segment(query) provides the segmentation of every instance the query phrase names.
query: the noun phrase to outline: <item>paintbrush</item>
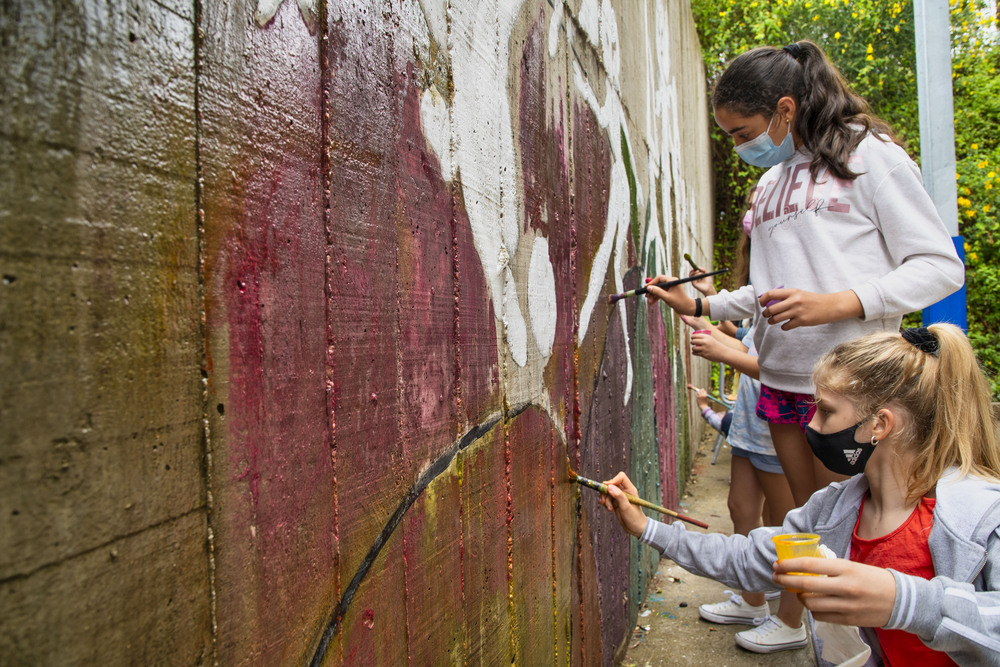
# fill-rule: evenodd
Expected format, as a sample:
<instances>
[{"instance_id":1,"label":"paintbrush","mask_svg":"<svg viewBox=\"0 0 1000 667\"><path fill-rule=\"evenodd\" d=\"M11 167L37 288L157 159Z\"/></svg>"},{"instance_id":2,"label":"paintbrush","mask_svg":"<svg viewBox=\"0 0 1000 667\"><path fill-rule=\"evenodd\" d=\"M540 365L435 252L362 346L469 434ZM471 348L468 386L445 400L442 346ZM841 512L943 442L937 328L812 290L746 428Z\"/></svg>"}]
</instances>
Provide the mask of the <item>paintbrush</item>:
<instances>
[{"instance_id":1,"label":"paintbrush","mask_svg":"<svg viewBox=\"0 0 1000 667\"><path fill-rule=\"evenodd\" d=\"M697 265L692 258L689 253L684 253L683 257L691 266L695 270L701 270Z\"/></svg>"},{"instance_id":2,"label":"paintbrush","mask_svg":"<svg viewBox=\"0 0 1000 667\"><path fill-rule=\"evenodd\" d=\"M655 511L693 524L703 528L708 529L708 524L686 516L664 507L657 505L633 495L625 493L626 498L633 504L650 509ZM608 489L608 485L577 475L568 464L568 471L570 481L595 490L605 495L610 495Z\"/></svg>"},{"instance_id":3,"label":"paintbrush","mask_svg":"<svg viewBox=\"0 0 1000 667\"><path fill-rule=\"evenodd\" d=\"M720 399L708 394L707 399L714 402L719 405L727 409L731 407ZM686 387L691 391L697 393L698 389L690 384Z\"/></svg>"},{"instance_id":4,"label":"paintbrush","mask_svg":"<svg viewBox=\"0 0 1000 667\"><path fill-rule=\"evenodd\" d=\"M609 295L608 300L612 304L623 298L645 294L650 287L657 287L667 289L677 285L689 282L703 278L728 272L729 268L725 268L711 272L698 274L696 275L660 283L649 284L627 292L613 295Z\"/></svg>"}]
</instances>

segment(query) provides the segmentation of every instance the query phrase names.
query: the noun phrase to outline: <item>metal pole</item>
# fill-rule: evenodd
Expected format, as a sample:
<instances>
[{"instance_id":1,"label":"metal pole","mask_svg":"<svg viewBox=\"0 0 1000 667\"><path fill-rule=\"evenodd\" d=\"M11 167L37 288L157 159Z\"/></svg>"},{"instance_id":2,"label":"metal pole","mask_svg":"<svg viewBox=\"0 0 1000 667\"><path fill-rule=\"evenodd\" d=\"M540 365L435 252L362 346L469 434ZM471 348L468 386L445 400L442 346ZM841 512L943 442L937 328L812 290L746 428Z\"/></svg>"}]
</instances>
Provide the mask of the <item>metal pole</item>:
<instances>
[{"instance_id":1,"label":"metal pole","mask_svg":"<svg viewBox=\"0 0 1000 667\"><path fill-rule=\"evenodd\" d=\"M950 17L948 0L914 0L915 38L916 48L921 150L921 168L924 185L931 197L952 238L960 258L964 261L964 238L959 235L958 224L956 169L950 35ZM964 285L960 290L923 310L923 321L925 325L936 322L950 322L967 329L966 294Z\"/></svg>"}]
</instances>

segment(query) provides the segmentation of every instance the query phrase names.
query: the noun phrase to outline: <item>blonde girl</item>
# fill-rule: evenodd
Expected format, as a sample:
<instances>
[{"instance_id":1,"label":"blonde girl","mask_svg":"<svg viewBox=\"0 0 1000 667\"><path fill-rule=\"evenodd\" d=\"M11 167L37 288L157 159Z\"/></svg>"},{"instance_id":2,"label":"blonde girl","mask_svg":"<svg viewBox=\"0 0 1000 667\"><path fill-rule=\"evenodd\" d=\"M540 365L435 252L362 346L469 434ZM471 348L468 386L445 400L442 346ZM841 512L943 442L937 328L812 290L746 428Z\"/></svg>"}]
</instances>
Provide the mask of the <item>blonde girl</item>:
<instances>
[{"instance_id":1,"label":"blonde girl","mask_svg":"<svg viewBox=\"0 0 1000 667\"><path fill-rule=\"evenodd\" d=\"M746 537L688 533L680 523L668 525L649 520L620 491L636 492L622 472L609 482L611 496L603 504L616 512L625 529L694 573L755 591L769 586L795 588L817 620L861 627L872 650L888 665L1000 665L1000 444L991 410L989 385L963 332L952 325L942 324L895 333L876 333L838 345L819 361L814 376L818 408L807 429L809 447L828 468L851 477L820 490L802 507L789 513L781 528L759 528ZM771 538L779 533L815 532L838 559L798 558L777 562Z\"/></svg>"}]
</instances>

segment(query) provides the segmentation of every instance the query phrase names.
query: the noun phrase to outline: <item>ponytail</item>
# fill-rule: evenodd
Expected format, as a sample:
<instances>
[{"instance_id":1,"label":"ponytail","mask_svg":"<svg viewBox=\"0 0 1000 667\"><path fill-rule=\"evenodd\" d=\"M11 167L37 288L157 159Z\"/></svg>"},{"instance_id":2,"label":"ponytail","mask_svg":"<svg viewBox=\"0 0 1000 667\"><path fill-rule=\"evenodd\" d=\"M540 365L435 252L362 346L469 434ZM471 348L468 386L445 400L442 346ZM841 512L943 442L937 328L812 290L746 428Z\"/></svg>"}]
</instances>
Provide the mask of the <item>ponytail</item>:
<instances>
[{"instance_id":1,"label":"ponytail","mask_svg":"<svg viewBox=\"0 0 1000 667\"><path fill-rule=\"evenodd\" d=\"M872 132L894 141L891 130L885 122L873 115L866 101L851 91L847 83L819 46L807 39L782 48L758 47L736 57L717 82L713 92L712 103L714 108L722 108L746 117L757 115L774 116L780 97L790 96L796 101L795 131L812 155L810 170L813 180L817 180L822 166L839 179L852 180L859 175L850 169L850 156L867 134Z\"/></svg>"},{"instance_id":2,"label":"ponytail","mask_svg":"<svg viewBox=\"0 0 1000 667\"><path fill-rule=\"evenodd\" d=\"M819 362L813 375L818 390L824 388L842 395L850 401L859 414L873 414L881 407L892 404L908 415L898 434L901 442L915 449L914 464L909 476L908 500L913 501L927 493L951 466L962 472L1000 481L1000 443L992 414L990 386L965 335L952 324L935 324L925 329L904 331L904 335L886 332L873 334L840 344Z\"/></svg>"}]
</instances>

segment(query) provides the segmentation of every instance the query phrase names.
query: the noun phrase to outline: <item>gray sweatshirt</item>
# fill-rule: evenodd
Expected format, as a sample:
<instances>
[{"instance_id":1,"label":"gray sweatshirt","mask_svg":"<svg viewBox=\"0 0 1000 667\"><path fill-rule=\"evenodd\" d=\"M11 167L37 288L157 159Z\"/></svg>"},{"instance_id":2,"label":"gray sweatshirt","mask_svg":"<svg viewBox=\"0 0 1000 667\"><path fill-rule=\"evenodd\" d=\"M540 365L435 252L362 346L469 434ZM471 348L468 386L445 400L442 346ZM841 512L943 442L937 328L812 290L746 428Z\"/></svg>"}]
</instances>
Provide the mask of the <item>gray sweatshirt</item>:
<instances>
[{"instance_id":1,"label":"gray sweatshirt","mask_svg":"<svg viewBox=\"0 0 1000 667\"><path fill-rule=\"evenodd\" d=\"M890 570L896 580L896 600L886 629L899 629L916 634L930 648L948 653L953 660L962 665L1000 665L1000 483L969 477L960 477L952 470L937 483L933 526L928 539L936 577L928 580ZM777 589L771 577L776 556L771 537L783 533L818 533L822 543L842 558L849 557L852 534L869 483L863 474L843 482L835 483L815 493L804 506L788 513L782 528L756 528L747 536L691 533L679 521L669 525L650 519L641 540L694 574L708 577L743 590L763 591Z\"/></svg>"},{"instance_id":2,"label":"gray sweatshirt","mask_svg":"<svg viewBox=\"0 0 1000 667\"><path fill-rule=\"evenodd\" d=\"M869 134L851 156L851 169L860 175L852 181L842 181L821 170L819 182L812 181L809 171L810 154L802 150L765 173L754 192L750 286L708 297L711 318L723 320L751 317L758 323L754 339L759 353L761 383L770 387L798 393L812 393L811 373L817 360L838 343L878 330L898 330L903 315L930 306L958 289L964 282L964 267L955 250L953 242L921 182L918 167L901 148ZM758 317L762 309L755 297L778 286L822 293L854 290L864 309L864 317L784 331Z\"/></svg>"}]
</instances>

